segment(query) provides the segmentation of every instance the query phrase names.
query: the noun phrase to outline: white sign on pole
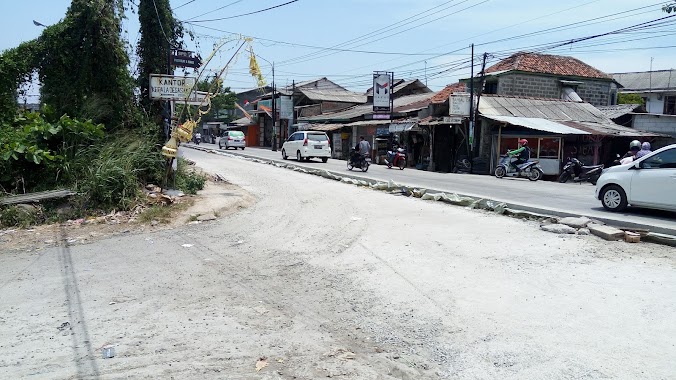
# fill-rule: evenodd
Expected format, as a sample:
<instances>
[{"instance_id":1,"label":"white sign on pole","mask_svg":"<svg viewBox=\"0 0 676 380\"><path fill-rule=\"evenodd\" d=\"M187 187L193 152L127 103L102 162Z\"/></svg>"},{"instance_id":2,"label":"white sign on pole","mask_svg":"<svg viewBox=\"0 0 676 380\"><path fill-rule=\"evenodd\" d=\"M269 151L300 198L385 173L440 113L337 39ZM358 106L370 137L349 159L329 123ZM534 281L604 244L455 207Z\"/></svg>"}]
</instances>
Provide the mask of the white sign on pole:
<instances>
[{"instance_id":1,"label":"white sign on pole","mask_svg":"<svg viewBox=\"0 0 676 380\"><path fill-rule=\"evenodd\" d=\"M188 105L197 106L208 106L210 103L209 93L205 91L195 91L189 94L191 95L187 99L187 101L180 101L179 104L183 104L187 103Z\"/></svg>"},{"instance_id":2,"label":"white sign on pole","mask_svg":"<svg viewBox=\"0 0 676 380\"><path fill-rule=\"evenodd\" d=\"M196 83L196 79L191 77L174 76L170 75L150 74L150 98L156 100L183 100L189 97L189 95Z\"/></svg>"},{"instance_id":3,"label":"white sign on pole","mask_svg":"<svg viewBox=\"0 0 676 380\"><path fill-rule=\"evenodd\" d=\"M468 117L470 112L470 94L466 93L455 93L450 95L449 102L449 115L454 116L461 116Z\"/></svg>"},{"instance_id":4,"label":"white sign on pole","mask_svg":"<svg viewBox=\"0 0 676 380\"><path fill-rule=\"evenodd\" d=\"M280 110L279 108L280 115L280 119L284 119L291 120L293 119L293 106L292 97L290 96L281 96L280 99Z\"/></svg>"},{"instance_id":5,"label":"white sign on pole","mask_svg":"<svg viewBox=\"0 0 676 380\"><path fill-rule=\"evenodd\" d=\"M392 88L391 77L388 73L374 73L373 88L373 106L375 111L382 110L391 111L391 92Z\"/></svg>"}]
</instances>

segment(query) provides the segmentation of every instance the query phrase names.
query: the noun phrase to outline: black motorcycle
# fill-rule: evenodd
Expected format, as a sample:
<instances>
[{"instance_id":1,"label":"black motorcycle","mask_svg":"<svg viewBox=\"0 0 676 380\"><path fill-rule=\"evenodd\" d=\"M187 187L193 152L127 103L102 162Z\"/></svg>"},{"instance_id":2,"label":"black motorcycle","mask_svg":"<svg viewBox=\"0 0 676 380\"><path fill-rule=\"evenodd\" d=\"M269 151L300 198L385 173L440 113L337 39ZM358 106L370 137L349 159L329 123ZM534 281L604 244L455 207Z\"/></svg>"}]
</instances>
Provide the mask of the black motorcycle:
<instances>
[{"instance_id":1,"label":"black motorcycle","mask_svg":"<svg viewBox=\"0 0 676 380\"><path fill-rule=\"evenodd\" d=\"M571 178L576 182L583 182L588 181L595 186L603 171L604 165L585 166L582 162L575 158L568 158L568 162L564 165L563 170L558 180L561 183L565 183Z\"/></svg>"},{"instance_id":2,"label":"black motorcycle","mask_svg":"<svg viewBox=\"0 0 676 380\"><path fill-rule=\"evenodd\" d=\"M347 169L351 171L354 168L359 168L363 172L369 171L368 170L371 162L371 158L362 155L358 153L354 153L350 158L347 163Z\"/></svg>"}]
</instances>

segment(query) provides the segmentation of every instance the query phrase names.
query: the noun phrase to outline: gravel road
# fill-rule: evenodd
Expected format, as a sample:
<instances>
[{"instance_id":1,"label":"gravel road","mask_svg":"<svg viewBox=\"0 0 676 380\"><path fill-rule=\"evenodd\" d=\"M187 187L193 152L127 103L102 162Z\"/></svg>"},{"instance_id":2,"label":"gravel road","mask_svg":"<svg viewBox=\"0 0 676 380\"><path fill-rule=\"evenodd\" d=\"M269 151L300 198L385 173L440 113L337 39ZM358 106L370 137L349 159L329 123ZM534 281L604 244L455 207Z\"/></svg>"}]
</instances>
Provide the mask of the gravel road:
<instances>
[{"instance_id":1,"label":"gravel road","mask_svg":"<svg viewBox=\"0 0 676 380\"><path fill-rule=\"evenodd\" d=\"M253 206L211 222L163 231L116 237L86 245L64 246L39 252L3 252L0 257L0 378L70 379L75 378L354 379L673 379L676 372L676 261L673 247L602 241L594 237L562 236L541 232L536 224L469 209L390 195L266 165L191 150L187 155L208 171L219 173L257 198ZM115 357L102 360L101 347L114 347ZM68 238L69 230L62 229L56 239Z\"/></svg>"}]
</instances>

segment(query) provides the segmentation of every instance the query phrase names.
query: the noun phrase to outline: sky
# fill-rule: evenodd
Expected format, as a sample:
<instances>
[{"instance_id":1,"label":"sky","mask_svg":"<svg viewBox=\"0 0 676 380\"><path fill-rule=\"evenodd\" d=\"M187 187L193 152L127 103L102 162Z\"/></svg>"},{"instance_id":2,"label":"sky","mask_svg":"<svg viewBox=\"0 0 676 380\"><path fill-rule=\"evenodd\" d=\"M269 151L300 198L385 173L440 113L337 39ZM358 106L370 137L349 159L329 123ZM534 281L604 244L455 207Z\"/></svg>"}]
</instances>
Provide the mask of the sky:
<instances>
[{"instance_id":1,"label":"sky","mask_svg":"<svg viewBox=\"0 0 676 380\"><path fill-rule=\"evenodd\" d=\"M278 87L316 78L325 77L353 91L364 92L371 86L373 71L394 71L395 78L420 79L435 91L470 75L471 43L475 43L475 70L480 71L483 53L488 53L488 66L517 51L538 51L543 53L573 56L607 73L641 71L671 69L676 61L676 17L661 20L662 24L650 28L607 34L628 27L669 16L660 10L664 1L638 0L580 0L558 1L534 0L329 0L170 0L175 15L195 36L194 42L186 35L186 47L208 57L218 42L249 36L267 82L273 82L271 62L275 63L275 81ZM33 19L48 26L62 19L71 0L47 0L17 1L2 0L3 11L0 20L0 50L4 50L39 36L43 28L33 25ZM236 92L256 88L256 82L248 73L247 54L240 54L228 70L224 83ZM237 45L233 40L216 52L210 64L203 68L209 73L222 68L231 57ZM133 46L139 38L136 6L132 5L124 24L123 37ZM603 36L557 47L553 44L597 35ZM249 15L241 15L287 3L291 3L270 10ZM136 62L133 49L129 49L132 63Z\"/></svg>"}]
</instances>

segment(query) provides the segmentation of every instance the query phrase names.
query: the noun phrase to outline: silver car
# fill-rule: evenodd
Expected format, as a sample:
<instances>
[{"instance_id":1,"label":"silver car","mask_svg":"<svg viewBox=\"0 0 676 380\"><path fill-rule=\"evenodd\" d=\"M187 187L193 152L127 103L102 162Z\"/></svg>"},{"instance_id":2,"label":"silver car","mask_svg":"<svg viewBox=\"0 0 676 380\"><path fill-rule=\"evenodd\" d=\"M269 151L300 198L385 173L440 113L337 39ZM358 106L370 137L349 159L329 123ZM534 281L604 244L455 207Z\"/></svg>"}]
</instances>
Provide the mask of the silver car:
<instances>
[{"instance_id":1,"label":"silver car","mask_svg":"<svg viewBox=\"0 0 676 380\"><path fill-rule=\"evenodd\" d=\"M246 143L245 136L243 132L239 131L225 131L219 140L218 144L220 149L226 149L232 148L236 149L239 148L243 150L245 149Z\"/></svg>"}]
</instances>

